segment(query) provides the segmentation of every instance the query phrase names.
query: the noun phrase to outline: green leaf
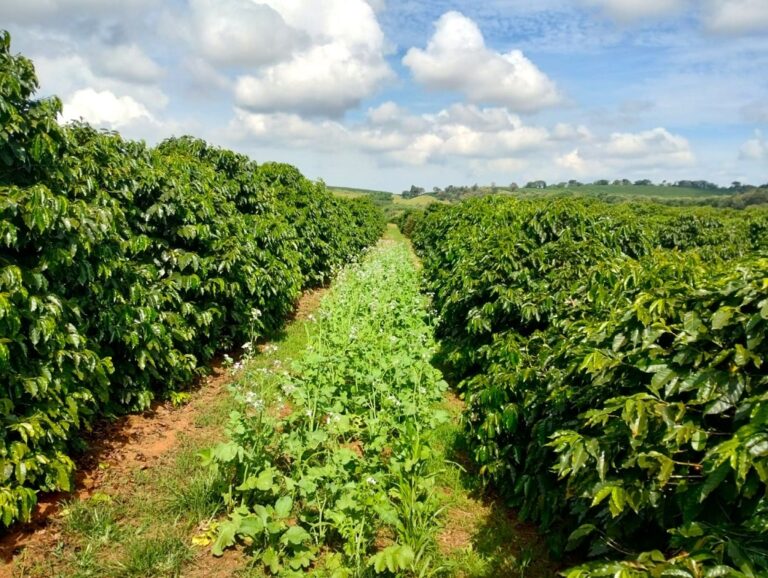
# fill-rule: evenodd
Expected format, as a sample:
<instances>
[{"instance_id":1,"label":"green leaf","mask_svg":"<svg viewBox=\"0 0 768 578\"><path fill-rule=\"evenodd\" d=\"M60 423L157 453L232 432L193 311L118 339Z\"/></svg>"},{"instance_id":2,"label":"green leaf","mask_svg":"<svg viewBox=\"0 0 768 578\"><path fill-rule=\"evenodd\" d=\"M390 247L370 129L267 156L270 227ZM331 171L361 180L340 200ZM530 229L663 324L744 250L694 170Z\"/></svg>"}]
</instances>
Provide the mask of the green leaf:
<instances>
[{"instance_id":1,"label":"green leaf","mask_svg":"<svg viewBox=\"0 0 768 578\"><path fill-rule=\"evenodd\" d=\"M267 566L269 570L272 574L278 574L282 568L279 555L272 547L268 547L261 555L261 560L265 566Z\"/></svg>"},{"instance_id":2,"label":"green leaf","mask_svg":"<svg viewBox=\"0 0 768 578\"><path fill-rule=\"evenodd\" d=\"M223 555L223 551L235 544L235 537L240 527L240 518L235 518L222 523L218 528L218 535L212 547L212 552L214 556L219 556Z\"/></svg>"},{"instance_id":3,"label":"green leaf","mask_svg":"<svg viewBox=\"0 0 768 578\"><path fill-rule=\"evenodd\" d=\"M287 496L284 496L279 498L276 502L274 507L275 511L275 516L279 519L283 519L287 518L290 514L293 506L293 501L291 497Z\"/></svg>"},{"instance_id":4,"label":"green leaf","mask_svg":"<svg viewBox=\"0 0 768 578\"><path fill-rule=\"evenodd\" d=\"M704 502L709 495L725 480L731 470L731 468L728 462L724 462L712 472L707 475L705 481L701 486L699 492L699 501L700 503Z\"/></svg>"},{"instance_id":5,"label":"green leaf","mask_svg":"<svg viewBox=\"0 0 768 578\"><path fill-rule=\"evenodd\" d=\"M261 491L269 491L273 487L274 479L273 472L270 470L263 470L258 476L255 484L257 489Z\"/></svg>"},{"instance_id":6,"label":"green leaf","mask_svg":"<svg viewBox=\"0 0 768 578\"><path fill-rule=\"evenodd\" d=\"M394 573L410 569L415 559L415 555L412 549L405 545L395 544L386 548L372 557L369 564L373 566L376 573L382 573L386 571Z\"/></svg>"},{"instance_id":7,"label":"green leaf","mask_svg":"<svg viewBox=\"0 0 768 578\"><path fill-rule=\"evenodd\" d=\"M568 536L567 547L566 547L568 551L575 549L584 538L594 533L597 529L595 525L591 524L582 524Z\"/></svg>"},{"instance_id":8,"label":"green leaf","mask_svg":"<svg viewBox=\"0 0 768 578\"><path fill-rule=\"evenodd\" d=\"M734 312L733 308L729 307L721 307L712 317L712 330L718 330L723 329L730 321L732 317Z\"/></svg>"},{"instance_id":9,"label":"green leaf","mask_svg":"<svg viewBox=\"0 0 768 578\"><path fill-rule=\"evenodd\" d=\"M706 432L702 430L697 430L692 436L691 440L691 444L692 448L696 451L702 451L706 448L708 436Z\"/></svg>"},{"instance_id":10,"label":"green leaf","mask_svg":"<svg viewBox=\"0 0 768 578\"><path fill-rule=\"evenodd\" d=\"M280 542L284 544L297 545L301 544L307 540L311 539L311 535L306 530L300 526L292 526L280 537Z\"/></svg>"}]
</instances>

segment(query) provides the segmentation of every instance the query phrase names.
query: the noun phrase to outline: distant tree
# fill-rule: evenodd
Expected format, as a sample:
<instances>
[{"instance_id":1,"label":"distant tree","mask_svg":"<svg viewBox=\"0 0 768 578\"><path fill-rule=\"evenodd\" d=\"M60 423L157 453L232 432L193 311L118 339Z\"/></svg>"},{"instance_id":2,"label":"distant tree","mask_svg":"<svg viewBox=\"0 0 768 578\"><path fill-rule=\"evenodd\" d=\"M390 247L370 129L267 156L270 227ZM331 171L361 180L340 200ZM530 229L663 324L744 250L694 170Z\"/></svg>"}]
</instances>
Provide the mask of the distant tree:
<instances>
[{"instance_id":1,"label":"distant tree","mask_svg":"<svg viewBox=\"0 0 768 578\"><path fill-rule=\"evenodd\" d=\"M534 180L536 181L531 181L526 184L525 188L541 189L545 189L547 186L546 182L542 180Z\"/></svg>"},{"instance_id":2,"label":"distant tree","mask_svg":"<svg viewBox=\"0 0 768 578\"><path fill-rule=\"evenodd\" d=\"M402 197L407 199L408 198L414 198L421 195L425 193L425 188L419 187L412 185L410 189L402 192Z\"/></svg>"},{"instance_id":3,"label":"distant tree","mask_svg":"<svg viewBox=\"0 0 768 578\"><path fill-rule=\"evenodd\" d=\"M495 181L492 181L490 187L492 193L496 193L498 189L498 188Z\"/></svg>"},{"instance_id":4,"label":"distant tree","mask_svg":"<svg viewBox=\"0 0 768 578\"><path fill-rule=\"evenodd\" d=\"M509 190L514 191L519 189L519 187L517 183L515 182L511 182L508 187Z\"/></svg>"},{"instance_id":5,"label":"distant tree","mask_svg":"<svg viewBox=\"0 0 768 578\"><path fill-rule=\"evenodd\" d=\"M610 184L610 182L606 179L599 179L601 180L596 180L593 184L597 186L606 186Z\"/></svg>"},{"instance_id":6,"label":"distant tree","mask_svg":"<svg viewBox=\"0 0 768 578\"><path fill-rule=\"evenodd\" d=\"M652 186L653 184L652 180L646 179L641 179L643 180L638 180L634 182L635 187L636 186Z\"/></svg>"},{"instance_id":7,"label":"distant tree","mask_svg":"<svg viewBox=\"0 0 768 578\"><path fill-rule=\"evenodd\" d=\"M438 194L442 192L440 188L440 187L435 186L434 188L433 186L433 192L434 194Z\"/></svg>"},{"instance_id":8,"label":"distant tree","mask_svg":"<svg viewBox=\"0 0 768 578\"><path fill-rule=\"evenodd\" d=\"M568 187L578 187L582 186L582 183L577 180L572 179L568 181Z\"/></svg>"}]
</instances>

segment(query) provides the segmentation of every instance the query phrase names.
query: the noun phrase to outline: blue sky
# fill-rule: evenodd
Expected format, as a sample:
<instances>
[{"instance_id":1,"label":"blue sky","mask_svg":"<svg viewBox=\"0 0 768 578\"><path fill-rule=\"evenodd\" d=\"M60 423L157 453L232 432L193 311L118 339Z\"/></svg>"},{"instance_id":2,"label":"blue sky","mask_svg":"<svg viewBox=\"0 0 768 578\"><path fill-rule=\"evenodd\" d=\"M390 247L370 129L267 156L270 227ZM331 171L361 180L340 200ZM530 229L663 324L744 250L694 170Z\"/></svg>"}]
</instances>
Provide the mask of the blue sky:
<instances>
[{"instance_id":1,"label":"blue sky","mask_svg":"<svg viewBox=\"0 0 768 578\"><path fill-rule=\"evenodd\" d=\"M0 27L11 31L14 49L32 58L38 67L42 95L57 94L64 102L63 120L77 118L153 143L173 135L193 134L219 145L247 153L258 161L277 160L294 163L308 176L333 184L399 191L415 184L425 187L475 183L650 178L654 180L707 179L725 185L735 180L757 184L768 182L768 0L495 0L477 1L329 0L4 0L0 5Z\"/></svg>"}]
</instances>

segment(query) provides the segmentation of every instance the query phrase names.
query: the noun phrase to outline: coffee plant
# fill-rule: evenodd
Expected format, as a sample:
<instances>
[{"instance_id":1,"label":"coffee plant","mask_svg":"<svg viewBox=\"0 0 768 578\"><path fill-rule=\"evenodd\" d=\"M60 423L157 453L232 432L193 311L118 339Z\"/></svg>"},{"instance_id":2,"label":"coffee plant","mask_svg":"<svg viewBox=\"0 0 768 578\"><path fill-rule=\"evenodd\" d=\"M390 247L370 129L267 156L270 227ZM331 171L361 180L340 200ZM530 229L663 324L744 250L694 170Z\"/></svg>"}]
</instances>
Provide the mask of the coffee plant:
<instances>
[{"instance_id":1,"label":"coffee plant","mask_svg":"<svg viewBox=\"0 0 768 578\"><path fill-rule=\"evenodd\" d=\"M258 165L246 157L189 137L168 140L153 148L77 123L61 127L56 120L62 105L57 99L34 100L37 82L32 62L12 53L8 33L0 33L0 316L0 519L4 526L29 517L39 491L68 490L73 466L71 452L78 433L98 416L148 408L152 400L192 383L215 353L277 330L291 312L301 289L327 282L336 270L378 239L383 229L383 215L370 202L337 200L323 185L310 182L291 167L281 166L290 179L280 181L275 165Z\"/></svg>"},{"instance_id":2,"label":"coffee plant","mask_svg":"<svg viewBox=\"0 0 768 578\"><path fill-rule=\"evenodd\" d=\"M552 202L486 198L451 207L438 206L406 218L425 265L425 289L434 295L445 364L458 381L468 403L464 420L478 469L523 515L544 527L554 552L570 550L592 561L563 573L570 578L597 576L761 576L768 573L768 405L768 375L764 364L768 353L768 276L764 211L737 214L709 209L675 209L653 205L608 205L592 200L565 199Z\"/></svg>"}]
</instances>

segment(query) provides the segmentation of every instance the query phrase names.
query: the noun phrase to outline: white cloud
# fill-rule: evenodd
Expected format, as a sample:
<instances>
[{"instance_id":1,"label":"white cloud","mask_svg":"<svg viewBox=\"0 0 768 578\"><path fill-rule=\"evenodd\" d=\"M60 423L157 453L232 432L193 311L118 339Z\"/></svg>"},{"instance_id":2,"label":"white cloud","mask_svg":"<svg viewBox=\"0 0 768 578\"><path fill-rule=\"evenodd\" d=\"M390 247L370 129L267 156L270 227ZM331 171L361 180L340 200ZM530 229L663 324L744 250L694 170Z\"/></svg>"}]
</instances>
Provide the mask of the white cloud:
<instances>
[{"instance_id":1,"label":"white cloud","mask_svg":"<svg viewBox=\"0 0 768 578\"><path fill-rule=\"evenodd\" d=\"M310 39L311 44L307 48L295 51L288 60L267 67L254 74L243 75L237 79L235 93L239 106L258 113L289 112L313 115L340 116L347 110L358 106L363 99L371 95L386 80L392 78L392 72L383 56L385 40L371 5L362 0L313 0L310 7L307 2L272 0L269 4L283 17L287 24L305 33Z\"/></svg>"},{"instance_id":2,"label":"white cloud","mask_svg":"<svg viewBox=\"0 0 768 578\"><path fill-rule=\"evenodd\" d=\"M366 0L373 10L377 12L381 12L385 10L387 6L386 0Z\"/></svg>"},{"instance_id":3,"label":"white cloud","mask_svg":"<svg viewBox=\"0 0 768 578\"><path fill-rule=\"evenodd\" d=\"M568 179L575 177L602 178L614 178L631 176L649 178L667 175L668 171L689 170L697 163L690 145L686 139L663 128L655 129L633 133L613 133L604 137L591 136L590 140L583 140L578 147L554 157L555 165L561 169L558 174L562 177Z\"/></svg>"},{"instance_id":4,"label":"white cloud","mask_svg":"<svg viewBox=\"0 0 768 578\"><path fill-rule=\"evenodd\" d=\"M24 24L39 25L45 23L65 27L71 24L73 19L86 18L93 18L100 15L124 12L141 8L152 4L152 0L3 0L0 4L0 19Z\"/></svg>"},{"instance_id":5,"label":"white cloud","mask_svg":"<svg viewBox=\"0 0 768 578\"><path fill-rule=\"evenodd\" d=\"M46 94L57 94L66 101L77 91L87 88L98 92L106 91L127 96L147 107L156 111L166 107L169 101L167 95L155 84L137 84L120 80L97 75L86 60L77 54L51 57L40 57L35 59L35 64L41 84Z\"/></svg>"},{"instance_id":6,"label":"white cloud","mask_svg":"<svg viewBox=\"0 0 768 578\"><path fill-rule=\"evenodd\" d=\"M390 77L390 69L379 55L358 53L340 40L312 48L297 55L289 62L271 67L259 76L244 76L239 78L236 85L235 94L239 105L254 111L266 112L275 111L291 111L315 115L339 116L349 109L357 106L366 97L371 95L381 82Z\"/></svg>"},{"instance_id":7,"label":"white cloud","mask_svg":"<svg viewBox=\"0 0 768 578\"><path fill-rule=\"evenodd\" d=\"M192 12L193 34L192 41L204 57L214 64L228 66L256 66L278 62L289 57L306 39L302 32L289 26L278 12L266 3L255 3L250 0L190 0L190 7Z\"/></svg>"},{"instance_id":8,"label":"white cloud","mask_svg":"<svg viewBox=\"0 0 768 578\"><path fill-rule=\"evenodd\" d=\"M688 5L689 0L580 0L584 3L589 6L597 7L610 17L623 22L635 21L640 19L662 17L677 12Z\"/></svg>"},{"instance_id":9,"label":"white cloud","mask_svg":"<svg viewBox=\"0 0 768 578\"><path fill-rule=\"evenodd\" d=\"M562 99L555 84L519 50L512 50L505 54L497 53L486 47L483 35L475 22L459 13L454 11L444 14L436 23L436 29L425 50L414 48L410 49L403 59L403 63L410 69L415 79L430 89L458 91L466 95L472 102L501 105L520 112L533 111L558 104Z\"/></svg>"},{"instance_id":10,"label":"white cloud","mask_svg":"<svg viewBox=\"0 0 768 578\"><path fill-rule=\"evenodd\" d=\"M330 120L315 121L304 119L299 115L291 113L280 113L268 114L254 113L241 109L236 109L236 114L231 127L233 135L238 140L252 140L286 144L297 147L306 147L318 150L332 150L349 143L348 130L340 123Z\"/></svg>"},{"instance_id":11,"label":"white cloud","mask_svg":"<svg viewBox=\"0 0 768 578\"><path fill-rule=\"evenodd\" d=\"M703 16L705 25L714 32L726 34L736 34L752 32L768 29L768 1L764 0L707 0L705 12Z\"/></svg>"},{"instance_id":12,"label":"white cloud","mask_svg":"<svg viewBox=\"0 0 768 578\"><path fill-rule=\"evenodd\" d=\"M94 56L93 63L95 71L117 79L132 82L149 84L158 81L164 74L163 69L140 49L136 44L101 47Z\"/></svg>"},{"instance_id":13,"label":"white cloud","mask_svg":"<svg viewBox=\"0 0 768 578\"><path fill-rule=\"evenodd\" d=\"M584 125L575 125L567 123L557 123L553 129L552 134L552 139L565 141L574 140L589 140L593 138L592 132Z\"/></svg>"},{"instance_id":14,"label":"white cloud","mask_svg":"<svg viewBox=\"0 0 768 578\"><path fill-rule=\"evenodd\" d=\"M695 158L689 143L685 138L671 133L663 127L636 133L613 133L605 144L599 147L598 151L602 156L605 163L610 165L633 168L658 168L663 167L670 168L693 165Z\"/></svg>"},{"instance_id":15,"label":"white cloud","mask_svg":"<svg viewBox=\"0 0 768 578\"><path fill-rule=\"evenodd\" d=\"M150 121L154 120L146 107L127 95L119 97L109 91L97 91L89 88L80 90L73 94L71 98L64 103L62 116L64 121L82 119L96 126L114 128L121 128L138 120L143 119Z\"/></svg>"},{"instance_id":16,"label":"white cloud","mask_svg":"<svg viewBox=\"0 0 768 578\"><path fill-rule=\"evenodd\" d=\"M279 140L288 146L306 146L325 149L350 148L384 156L391 161L412 166L443 162L451 158L495 160L518 158L551 145L550 132L546 128L524 125L519 117L502 108L480 108L474 105L457 104L430 115L411 115L393 103L389 102L368 111L366 123L348 127L332 121L308 121L295 114L254 114L239 110L233 127L240 139Z\"/></svg>"},{"instance_id":17,"label":"white cloud","mask_svg":"<svg viewBox=\"0 0 768 578\"><path fill-rule=\"evenodd\" d=\"M740 153L740 158L746 160L755 160L757 161L764 160L768 161L768 141L760 130L756 130L755 133L754 138L748 140L741 146Z\"/></svg>"},{"instance_id":18,"label":"white cloud","mask_svg":"<svg viewBox=\"0 0 768 578\"><path fill-rule=\"evenodd\" d=\"M589 169L587 161L582 157L578 149L574 149L574 150L556 158L555 160L557 165L567 170L569 174L580 175L587 173Z\"/></svg>"}]
</instances>

